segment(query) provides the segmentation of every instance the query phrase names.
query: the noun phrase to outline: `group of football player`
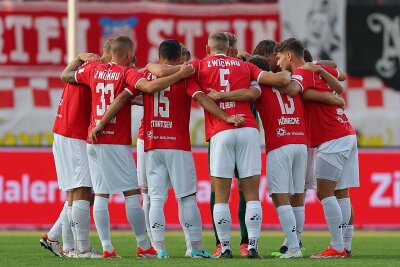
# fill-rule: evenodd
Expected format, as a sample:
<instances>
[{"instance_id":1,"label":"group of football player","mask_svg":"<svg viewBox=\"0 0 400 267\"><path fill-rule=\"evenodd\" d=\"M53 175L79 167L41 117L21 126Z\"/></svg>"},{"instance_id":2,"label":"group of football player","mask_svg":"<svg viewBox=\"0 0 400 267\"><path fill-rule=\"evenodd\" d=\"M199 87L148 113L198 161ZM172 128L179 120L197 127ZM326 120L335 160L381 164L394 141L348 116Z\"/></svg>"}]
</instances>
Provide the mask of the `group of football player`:
<instances>
[{"instance_id":1,"label":"group of football player","mask_svg":"<svg viewBox=\"0 0 400 267\"><path fill-rule=\"evenodd\" d=\"M261 258L258 247L263 215L259 194L261 167L261 144L258 118L260 118L265 132L265 137L268 193L275 206L285 238L281 248L270 255L283 259L303 257L304 249L301 240L305 218L305 193L307 189L316 189L331 236L331 241L327 249L310 257L315 258L350 258L354 216L348 189L359 185L357 142L355 132L344 112L345 103L341 95L343 88L340 82L346 79L346 75L337 69L335 62L322 60L315 62L299 40L291 38L278 43L272 40L262 40L251 54L238 50L236 36L225 31L210 34L206 48L207 57L190 61L190 53L184 45L173 39L163 41L159 47L159 63L148 63L144 69L135 69L134 43L129 37L121 36L105 42L102 56L86 53L78 55L62 72L61 79L66 83L55 119L53 151L60 190L68 191L68 198L56 223L40 241L41 245L59 256L79 258L115 258L119 257L111 241L110 232L110 217L108 207L110 195L122 192L125 198L126 216L136 237L138 258L168 258L165 234L164 204L171 186L178 201L179 219L183 229L187 248L185 256L196 258L232 258L231 239L231 214L229 206L232 179L236 177L239 190L239 218L241 229L240 255L250 258ZM195 166L191 150L189 124L192 99L205 109L205 137L209 144L209 168L212 189L210 203L217 246L212 256L202 245L202 221L196 198L197 182ZM143 106L143 115L137 143L137 168L132 154L131 105ZM95 251L89 240L91 203L93 206L93 218L102 246L102 252Z\"/></svg>"}]
</instances>

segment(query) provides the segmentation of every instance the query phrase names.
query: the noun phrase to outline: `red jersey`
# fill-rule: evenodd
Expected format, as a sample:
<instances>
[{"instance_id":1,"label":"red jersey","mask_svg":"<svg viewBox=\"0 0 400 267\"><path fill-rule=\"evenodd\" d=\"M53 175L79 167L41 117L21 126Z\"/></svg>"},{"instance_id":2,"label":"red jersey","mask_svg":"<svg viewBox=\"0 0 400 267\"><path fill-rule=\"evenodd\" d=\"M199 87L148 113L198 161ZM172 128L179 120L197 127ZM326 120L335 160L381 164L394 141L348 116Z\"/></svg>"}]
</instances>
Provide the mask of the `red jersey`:
<instances>
[{"instance_id":1,"label":"red jersey","mask_svg":"<svg viewBox=\"0 0 400 267\"><path fill-rule=\"evenodd\" d=\"M126 89L134 98L140 92L134 89L136 84L143 76L133 69L113 63L103 64L94 64L89 64L76 72L76 81L84 83L90 86L92 90L92 109L89 133L93 128L103 117L109 106L117 96ZM111 121L106 125L94 143L99 144L112 144L129 145L132 143L131 136L131 105L128 101Z\"/></svg>"},{"instance_id":2,"label":"red jersey","mask_svg":"<svg viewBox=\"0 0 400 267\"><path fill-rule=\"evenodd\" d=\"M138 132L138 139L144 140L145 139L144 128L143 121L143 117L141 120L140 126Z\"/></svg>"},{"instance_id":3,"label":"red jersey","mask_svg":"<svg viewBox=\"0 0 400 267\"><path fill-rule=\"evenodd\" d=\"M252 64L235 58L224 56L226 55L219 55L211 56L201 60L189 62L194 66L196 72L195 76L202 90L206 93L208 93L208 88L212 88L219 92L226 91L230 91L249 88L252 80L257 81L262 72L259 68ZM217 103L221 109L225 111L229 115L242 115L245 119L245 123L239 127L251 127L259 129L253 113L249 102L223 101L218 101ZM206 137L207 141L214 135L221 131L238 128L232 124L230 124L212 115L205 111L205 123Z\"/></svg>"},{"instance_id":4,"label":"red jersey","mask_svg":"<svg viewBox=\"0 0 400 267\"><path fill-rule=\"evenodd\" d=\"M91 92L89 87L83 84L77 84L67 83L64 88L59 105L53 128L54 133L67 137L83 140L87 140L91 109Z\"/></svg>"},{"instance_id":5,"label":"red jersey","mask_svg":"<svg viewBox=\"0 0 400 267\"><path fill-rule=\"evenodd\" d=\"M284 94L275 89L268 86L261 86L262 90L261 96L256 100L255 104L261 118L265 132L265 136L266 152L273 150L285 145L292 144L308 144L305 125L303 107L300 96L291 97Z\"/></svg>"},{"instance_id":6,"label":"red jersey","mask_svg":"<svg viewBox=\"0 0 400 267\"><path fill-rule=\"evenodd\" d=\"M192 95L202 91L193 77L188 79L182 79L169 87L155 94L143 94L144 110L144 115L143 119L144 125L144 150L147 151L153 149L174 149L178 150L191 151L189 128ZM145 76L149 81L157 78L148 72L145 72Z\"/></svg>"},{"instance_id":7,"label":"red jersey","mask_svg":"<svg viewBox=\"0 0 400 267\"><path fill-rule=\"evenodd\" d=\"M343 110L337 106L326 105L312 101L303 101L307 131L310 147L315 147L325 142L343 137L344 136L356 134ZM298 68L294 72L293 70L292 79L301 85L302 90L313 89L322 92L333 92L322 78L315 72ZM337 78L339 74L336 69L324 66L321 67Z\"/></svg>"}]
</instances>

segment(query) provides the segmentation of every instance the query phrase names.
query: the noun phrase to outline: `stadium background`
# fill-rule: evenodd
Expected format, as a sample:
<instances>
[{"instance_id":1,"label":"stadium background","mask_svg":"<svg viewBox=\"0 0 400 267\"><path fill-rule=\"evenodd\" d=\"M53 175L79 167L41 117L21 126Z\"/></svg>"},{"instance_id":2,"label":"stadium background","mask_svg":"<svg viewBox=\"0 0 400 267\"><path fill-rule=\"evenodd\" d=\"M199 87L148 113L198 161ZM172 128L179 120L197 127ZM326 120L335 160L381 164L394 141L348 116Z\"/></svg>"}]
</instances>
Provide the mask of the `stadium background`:
<instances>
[{"instance_id":1,"label":"stadium background","mask_svg":"<svg viewBox=\"0 0 400 267\"><path fill-rule=\"evenodd\" d=\"M99 52L102 42L107 38L122 34L132 37L137 45L138 67L157 60L158 45L164 38L175 38L185 44L196 58L204 57L206 41L209 33L215 31L229 31L238 35L238 48L251 52L258 42L264 39L280 40L293 36L301 39L316 58L335 60L341 68L350 74L345 84L347 107L346 112L358 133L360 150L360 168L361 188L351 191L356 217L355 225L364 228L400 228L400 63L400 6L398 1L312 0L248 1L123 1L116 3L112 1L79 1L78 51ZM0 2L0 228L28 228L47 227L55 221L65 200L65 194L59 194L50 146L53 140L51 129L63 86L58 77L67 62L66 49L67 6L65 1L5 1ZM205 226L210 226L211 218L208 205L210 188L204 134L203 110L193 104L190 129L199 182L198 200ZM321 227L325 225L322 209L313 191L307 194L306 227ZM277 217L270 200L266 198L265 173L264 168L260 195L263 201L265 227L279 227ZM113 196L110 210L113 227L128 228L121 196ZM166 207L168 227L178 227L176 204L172 192ZM134 142L135 144L139 120L142 114L141 108L134 107L132 112ZM230 202L237 202L238 196L235 183ZM236 213L237 205L232 205L232 212ZM238 224L236 216L232 216L234 223Z\"/></svg>"}]
</instances>

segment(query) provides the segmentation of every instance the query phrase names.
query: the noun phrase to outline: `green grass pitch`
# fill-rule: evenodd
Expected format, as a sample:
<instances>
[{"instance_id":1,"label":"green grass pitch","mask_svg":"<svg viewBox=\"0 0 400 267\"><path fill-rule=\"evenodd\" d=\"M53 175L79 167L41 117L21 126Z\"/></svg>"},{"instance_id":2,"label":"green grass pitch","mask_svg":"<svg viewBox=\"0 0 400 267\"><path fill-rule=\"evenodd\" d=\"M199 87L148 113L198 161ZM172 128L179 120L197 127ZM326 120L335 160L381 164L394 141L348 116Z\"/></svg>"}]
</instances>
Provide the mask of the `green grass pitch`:
<instances>
[{"instance_id":1,"label":"green grass pitch","mask_svg":"<svg viewBox=\"0 0 400 267\"><path fill-rule=\"evenodd\" d=\"M48 251L41 248L38 242L43 232L3 231L0 235L0 266L4 267L15 266L52 266L56 267L71 266L190 266L250 266L288 266L292 267L299 266L337 266L400 266L400 232L367 232L357 231L353 240L353 258L347 259L309 259L310 254L321 251L328 245L329 237L327 232L305 232L303 239L306 249L305 258L301 259L286 260L276 259L269 257L270 253L279 247L283 239L283 233L264 231L259 244L259 248L264 260L251 260L239 257L239 232L234 232L232 236L234 259L221 260L217 259L190 259L184 258L185 248L183 234L178 231L169 231L166 235L167 248L170 258L162 260L152 259L137 259L133 256L136 249L136 243L132 233L127 231L112 231L112 241L122 259L79 259L59 258L54 256ZM212 253L214 247L214 240L212 231L203 233L205 247ZM101 246L96 234L92 232L91 237L94 245L98 250Z\"/></svg>"}]
</instances>

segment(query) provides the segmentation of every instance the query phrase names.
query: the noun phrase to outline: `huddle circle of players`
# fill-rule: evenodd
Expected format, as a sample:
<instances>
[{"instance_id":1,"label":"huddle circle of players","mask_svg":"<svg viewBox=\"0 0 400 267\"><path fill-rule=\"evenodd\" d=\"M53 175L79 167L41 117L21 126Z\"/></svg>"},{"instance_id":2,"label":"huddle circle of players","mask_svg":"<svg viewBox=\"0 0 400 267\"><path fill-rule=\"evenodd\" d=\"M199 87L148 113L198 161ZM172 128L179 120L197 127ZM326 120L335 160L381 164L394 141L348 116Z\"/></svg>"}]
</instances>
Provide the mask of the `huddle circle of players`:
<instances>
[{"instance_id":1,"label":"huddle circle of players","mask_svg":"<svg viewBox=\"0 0 400 267\"><path fill-rule=\"evenodd\" d=\"M90 53L80 54L62 71L61 78L66 83L55 119L53 151L60 190L68 191L68 198L57 221L48 233L41 238L40 244L58 256L78 258L119 258L110 238L110 218L108 208L110 194L123 192L127 218L136 237L138 258L168 258L165 233L164 205L168 195L168 187L173 187L178 203L179 219L185 234L186 248L185 256L195 258L233 258L230 237L232 219L228 202L232 178L237 177L240 197L239 212L241 231L240 255L249 258L261 258L258 247L263 215L259 194L261 167L261 150L258 120L259 115L265 131L268 192L274 203L285 238L281 248L270 255L279 259L302 258L305 250L301 241L305 218L305 190L317 189L331 237L329 247L310 258L338 258L351 257L351 246L353 231L353 213L348 189L359 185L357 142L355 132L344 112L345 103L341 95L343 88L339 82L347 78L332 61L313 61L309 53L298 40L291 38L278 43L271 40L260 41L252 55L237 49L235 36L230 33L217 32L210 35L206 46L207 58L190 61L190 52L176 40L165 40L159 46L159 63L148 63L145 69L135 70L134 44L130 38L121 36L105 42L102 57ZM197 185L195 166L191 151L189 124L192 99L204 108L206 138L209 143L209 166L212 189L210 200L216 241L215 251L212 255L202 246L202 222L196 199ZM131 151L131 105L143 105L144 111L137 144L137 168ZM89 242L90 208L92 203L95 224L102 246L102 253L95 250ZM139 203L142 194L143 206Z\"/></svg>"}]
</instances>

